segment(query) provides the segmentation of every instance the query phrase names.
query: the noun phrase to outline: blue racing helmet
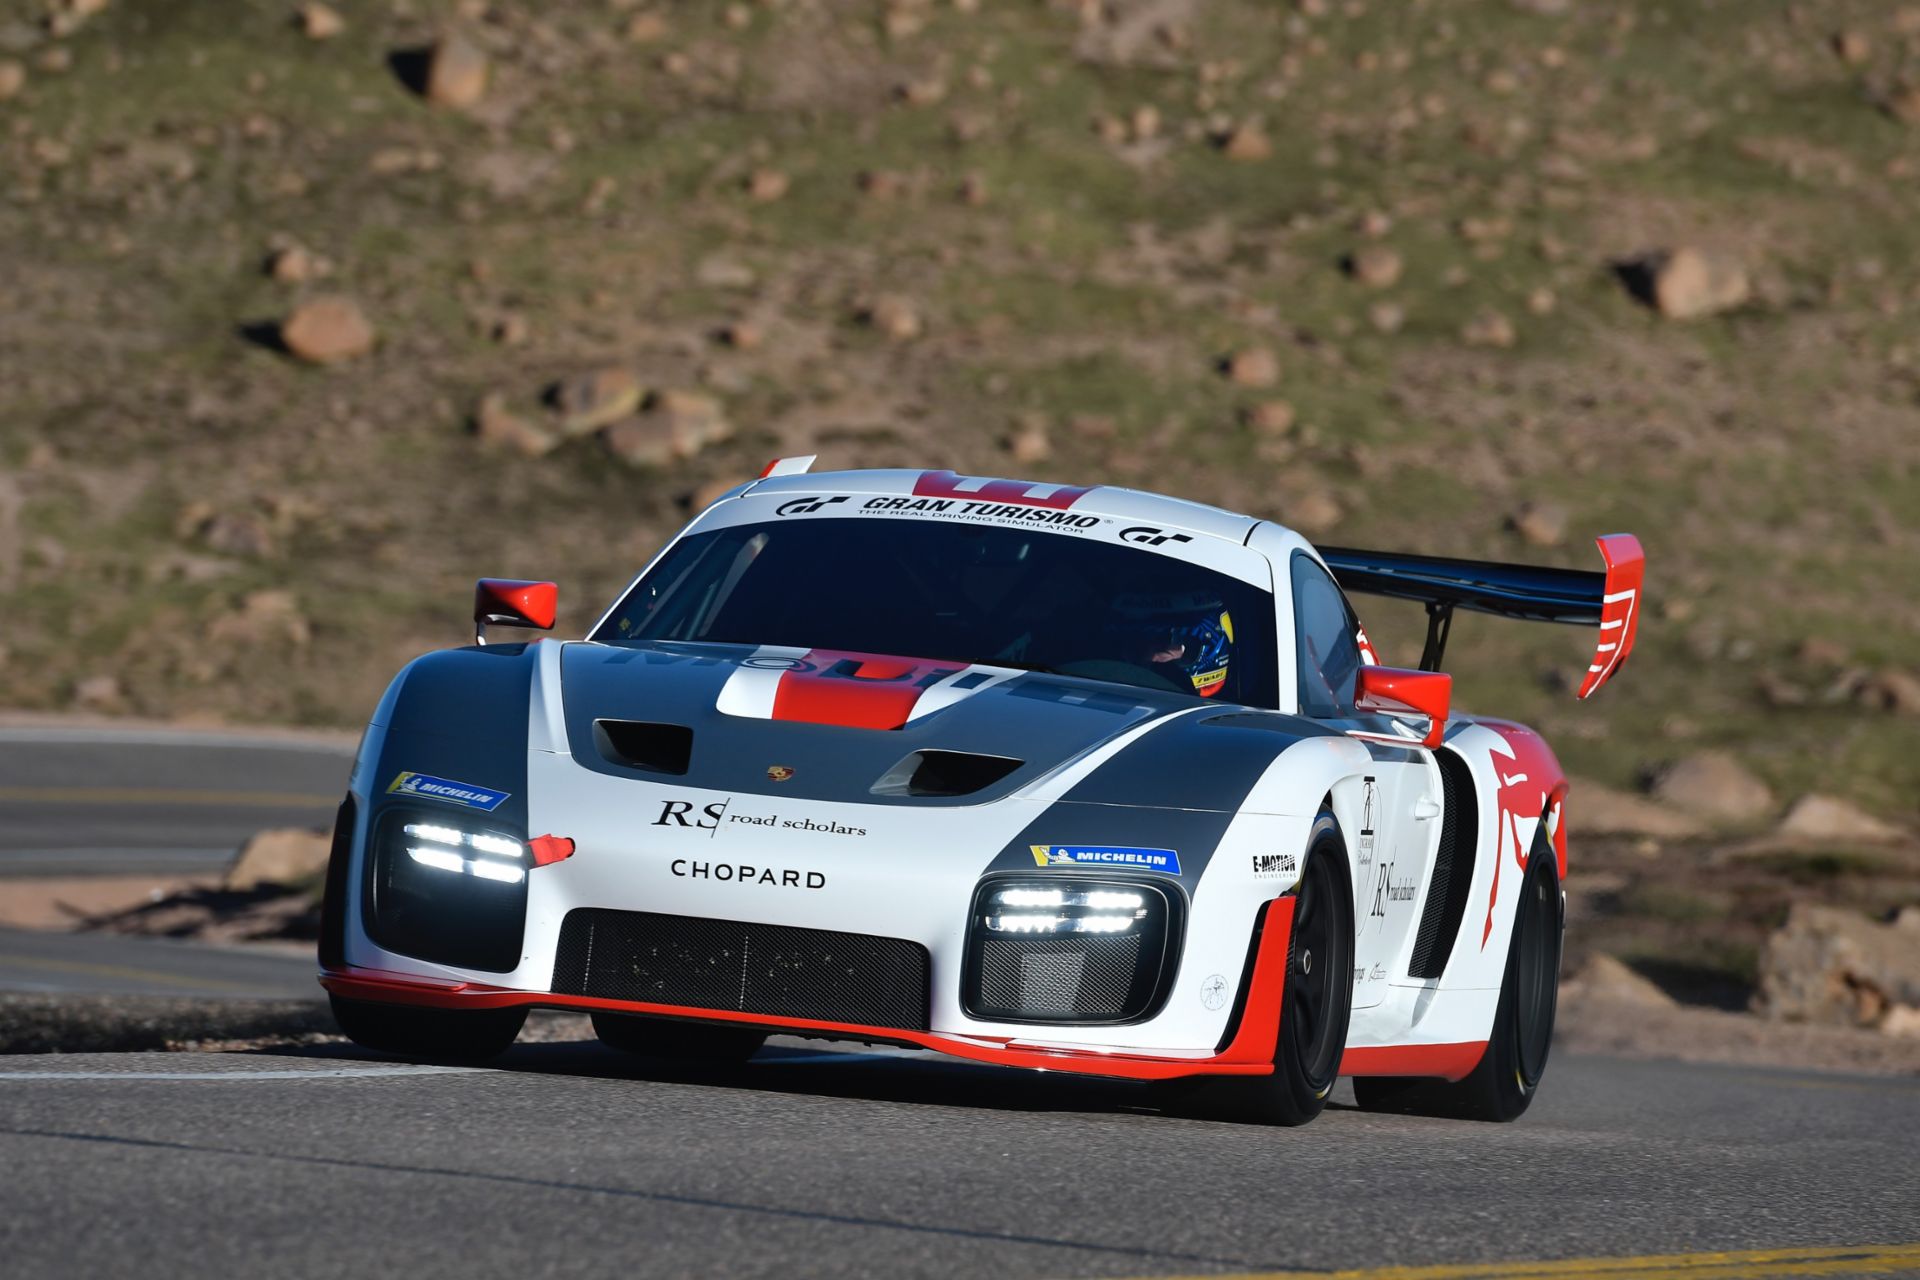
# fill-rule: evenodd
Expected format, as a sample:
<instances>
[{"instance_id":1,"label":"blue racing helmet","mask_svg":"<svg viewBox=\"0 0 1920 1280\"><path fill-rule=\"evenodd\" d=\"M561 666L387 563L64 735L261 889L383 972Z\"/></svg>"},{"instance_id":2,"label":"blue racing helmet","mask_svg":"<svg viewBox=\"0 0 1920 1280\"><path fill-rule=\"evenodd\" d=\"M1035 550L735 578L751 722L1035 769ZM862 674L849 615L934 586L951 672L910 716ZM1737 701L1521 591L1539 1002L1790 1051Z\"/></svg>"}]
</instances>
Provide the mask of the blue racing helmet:
<instances>
[{"instance_id":1,"label":"blue racing helmet","mask_svg":"<svg viewBox=\"0 0 1920 1280\"><path fill-rule=\"evenodd\" d=\"M1230 614L1218 599L1202 595L1126 595L1116 601L1108 630L1121 654L1128 660L1163 672L1181 688L1190 688L1200 697L1213 697L1226 685L1235 637Z\"/></svg>"}]
</instances>

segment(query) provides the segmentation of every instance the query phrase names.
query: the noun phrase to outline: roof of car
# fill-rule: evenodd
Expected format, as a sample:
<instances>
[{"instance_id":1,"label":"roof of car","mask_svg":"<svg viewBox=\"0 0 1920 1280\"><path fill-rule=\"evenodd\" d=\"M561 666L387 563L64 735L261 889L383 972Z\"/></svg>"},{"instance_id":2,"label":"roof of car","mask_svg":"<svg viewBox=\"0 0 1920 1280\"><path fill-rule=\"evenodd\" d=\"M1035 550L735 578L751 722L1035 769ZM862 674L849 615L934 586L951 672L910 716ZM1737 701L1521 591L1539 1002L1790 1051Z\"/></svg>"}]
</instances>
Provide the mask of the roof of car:
<instances>
[{"instance_id":1,"label":"roof of car","mask_svg":"<svg viewBox=\"0 0 1920 1280\"><path fill-rule=\"evenodd\" d=\"M957 475L953 472L904 469L874 469L779 475L761 479L746 492L753 494L860 494L1006 503L1042 507L1144 522L1243 544L1259 520L1218 507L1128 488L1102 485L1082 487L1057 483Z\"/></svg>"}]
</instances>

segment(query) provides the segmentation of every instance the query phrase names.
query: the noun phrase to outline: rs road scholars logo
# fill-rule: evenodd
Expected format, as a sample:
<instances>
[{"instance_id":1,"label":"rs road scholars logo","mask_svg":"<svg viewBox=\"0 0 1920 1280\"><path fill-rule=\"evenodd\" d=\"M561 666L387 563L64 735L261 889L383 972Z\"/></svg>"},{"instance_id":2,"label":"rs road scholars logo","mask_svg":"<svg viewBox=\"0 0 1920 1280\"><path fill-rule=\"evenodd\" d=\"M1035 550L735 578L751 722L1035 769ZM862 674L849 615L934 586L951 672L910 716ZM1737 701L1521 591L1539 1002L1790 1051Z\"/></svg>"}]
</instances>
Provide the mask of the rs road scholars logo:
<instances>
[{"instance_id":1,"label":"rs road scholars logo","mask_svg":"<svg viewBox=\"0 0 1920 1280\"><path fill-rule=\"evenodd\" d=\"M1152 871L1175 875L1181 874L1179 856L1175 850L1117 846L1054 845L1037 844L1028 846L1038 867L1087 866Z\"/></svg>"},{"instance_id":2,"label":"rs road scholars logo","mask_svg":"<svg viewBox=\"0 0 1920 1280\"><path fill-rule=\"evenodd\" d=\"M509 797L509 793L414 772L404 771L397 775L387 789L388 794L425 797L486 812L492 812Z\"/></svg>"}]
</instances>

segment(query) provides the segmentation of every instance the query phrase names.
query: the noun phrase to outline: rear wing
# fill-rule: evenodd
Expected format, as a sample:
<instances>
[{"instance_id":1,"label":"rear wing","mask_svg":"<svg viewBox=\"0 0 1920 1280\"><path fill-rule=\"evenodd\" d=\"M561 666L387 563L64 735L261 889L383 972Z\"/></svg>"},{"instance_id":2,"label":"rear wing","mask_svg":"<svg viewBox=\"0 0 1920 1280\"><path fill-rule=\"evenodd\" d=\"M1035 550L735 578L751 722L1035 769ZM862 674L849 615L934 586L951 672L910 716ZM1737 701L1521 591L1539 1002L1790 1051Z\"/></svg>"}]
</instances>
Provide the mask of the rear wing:
<instances>
[{"instance_id":1,"label":"rear wing","mask_svg":"<svg viewBox=\"0 0 1920 1280\"><path fill-rule=\"evenodd\" d=\"M1604 573L1342 548L1318 549L1344 591L1422 601L1430 621L1420 669L1439 670L1455 608L1532 621L1598 626L1597 650L1577 695L1584 700L1606 683L1630 654L1637 630L1645 555L1634 535L1613 533L1596 540L1606 567Z\"/></svg>"}]
</instances>

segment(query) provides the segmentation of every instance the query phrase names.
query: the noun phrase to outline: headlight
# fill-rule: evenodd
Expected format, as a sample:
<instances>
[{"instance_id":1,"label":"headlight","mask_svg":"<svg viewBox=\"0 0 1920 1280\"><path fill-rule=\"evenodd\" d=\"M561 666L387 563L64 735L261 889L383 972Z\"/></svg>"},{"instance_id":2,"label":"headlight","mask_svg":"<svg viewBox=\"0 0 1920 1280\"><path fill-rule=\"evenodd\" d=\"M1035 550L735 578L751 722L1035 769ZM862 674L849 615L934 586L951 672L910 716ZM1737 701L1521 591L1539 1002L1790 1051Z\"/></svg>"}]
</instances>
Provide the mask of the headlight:
<instances>
[{"instance_id":1,"label":"headlight","mask_svg":"<svg viewBox=\"0 0 1920 1280\"><path fill-rule=\"evenodd\" d=\"M493 834L466 832L450 826L410 822L403 825L402 832L408 839L408 853L412 860L430 868L472 875L508 884L517 883L524 878L526 848L520 841Z\"/></svg>"},{"instance_id":2,"label":"headlight","mask_svg":"<svg viewBox=\"0 0 1920 1280\"><path fill-rule=\"evenodd\" d=\"M1082 933L1120 934L1136 929L1148 917L1147 898L1142 892L1105 889L1075 889L1044 887L1007 886L990 891L983 923L992 932L1051 934Z\"/></svg>"},{"instance_id":3,"label":"headlight","mask_svg":"<svg viewBox=\"0 0 1920 1280\"><path fill-rule=\"evenodd\" d=\"M1162 1004L1175 967L1184 902L1175 885L1142 881L1096 880L1073 873L988 880L975 893L962 986L962 1004L969 1014L982 1020L1045 1023L1114 1023L1140 1020Z\"/></svg>"},{"instance_id":4,"label":"headlight","mask_svg":"<svg viewBox=\"0 0 1920 1280\"><path fill-rule=\"evenodd\" d=\"M387 950L439 963L498 972L510 971L520 964L530 868L539 863L539 851L502 823L483 830L480 822L410 805L388 805L376 814L365 879L365 923L369 939Z\"/></svg>"}]
</instances>

